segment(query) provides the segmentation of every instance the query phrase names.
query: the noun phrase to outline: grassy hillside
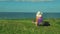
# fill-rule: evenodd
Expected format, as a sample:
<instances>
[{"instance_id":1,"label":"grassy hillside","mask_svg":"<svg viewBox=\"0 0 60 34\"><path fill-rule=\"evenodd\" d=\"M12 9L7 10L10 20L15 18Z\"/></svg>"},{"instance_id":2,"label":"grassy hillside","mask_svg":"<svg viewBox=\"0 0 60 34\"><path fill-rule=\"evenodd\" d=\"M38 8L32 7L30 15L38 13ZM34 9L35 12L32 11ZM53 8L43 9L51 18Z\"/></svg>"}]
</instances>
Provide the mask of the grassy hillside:
<instances>
[{"instance_id":1,"label":"grassy hillside","mask_svg":"<svg viewBox=\"0 0 60 34\"><path fill-rule=\"evenodd\" d=\"M48 18L50 19L44 19L44 21L48 21L51 25L52 26L38 26L40 27L34 26L36 25L32 23L32 19L4 19L0 20L0 34L60 34L60 19L52 19Z\"/></svg>"}]
</instances>

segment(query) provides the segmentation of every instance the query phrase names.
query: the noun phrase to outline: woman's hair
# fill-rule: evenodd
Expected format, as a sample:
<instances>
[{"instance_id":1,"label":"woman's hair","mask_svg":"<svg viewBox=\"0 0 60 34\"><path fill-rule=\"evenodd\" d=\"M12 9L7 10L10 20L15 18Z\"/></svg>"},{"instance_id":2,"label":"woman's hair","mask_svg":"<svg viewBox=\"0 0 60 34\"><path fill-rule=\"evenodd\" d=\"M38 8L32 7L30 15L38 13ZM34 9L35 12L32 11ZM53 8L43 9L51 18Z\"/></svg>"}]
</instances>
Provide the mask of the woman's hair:
<instances>
[{"instance_id":1,"label":"woman's hair","mask_svg":"<svg viewBox=\"0 0 60 34\"><path fill-rule=\"evenodd\" d=\"M41 15L43 14L39 11L38 11L36 15L36 16Z\"/></svg>"}]
</instances>

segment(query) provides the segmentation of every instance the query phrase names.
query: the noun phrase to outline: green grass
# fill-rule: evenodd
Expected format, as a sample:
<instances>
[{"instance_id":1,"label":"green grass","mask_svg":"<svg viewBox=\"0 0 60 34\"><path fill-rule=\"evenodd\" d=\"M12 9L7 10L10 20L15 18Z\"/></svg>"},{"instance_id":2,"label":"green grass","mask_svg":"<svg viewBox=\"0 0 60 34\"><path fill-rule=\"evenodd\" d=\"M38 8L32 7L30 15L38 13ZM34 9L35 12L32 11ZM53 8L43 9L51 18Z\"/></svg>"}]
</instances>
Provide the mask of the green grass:
<instances>
[{"instance_id":1,"label":"green grass","mask_svg":"<svg viewBox=\"0 0 60 34\"><path fill-rule=\"evenodd\" d=\"M36 25L32 23L32 19L4 19L0 20L0 34L60 34L60 19L44 19L44 21L50 21L48 22L52 25L50 26L41 26L37 27Z\"/></svg>"}]
</instances>

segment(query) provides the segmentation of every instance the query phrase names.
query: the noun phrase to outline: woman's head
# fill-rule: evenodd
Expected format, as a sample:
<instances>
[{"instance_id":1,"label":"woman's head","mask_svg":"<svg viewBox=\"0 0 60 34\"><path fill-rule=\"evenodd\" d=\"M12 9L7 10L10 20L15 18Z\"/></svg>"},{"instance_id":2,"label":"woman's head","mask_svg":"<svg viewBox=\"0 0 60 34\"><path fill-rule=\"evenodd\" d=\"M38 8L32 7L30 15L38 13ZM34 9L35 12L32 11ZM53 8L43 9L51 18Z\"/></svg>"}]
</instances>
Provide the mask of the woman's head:
<instances>
[{"instance_id":1,"label":"woman's head","mask_svg":"<svg viewBox=\"0 0 60 34\"><path fill-rule=\"evenodd\" d=\"M39 10L36 15L38 15L36 16L42 15L42 14Z\"/></svg>"}]
</instances>

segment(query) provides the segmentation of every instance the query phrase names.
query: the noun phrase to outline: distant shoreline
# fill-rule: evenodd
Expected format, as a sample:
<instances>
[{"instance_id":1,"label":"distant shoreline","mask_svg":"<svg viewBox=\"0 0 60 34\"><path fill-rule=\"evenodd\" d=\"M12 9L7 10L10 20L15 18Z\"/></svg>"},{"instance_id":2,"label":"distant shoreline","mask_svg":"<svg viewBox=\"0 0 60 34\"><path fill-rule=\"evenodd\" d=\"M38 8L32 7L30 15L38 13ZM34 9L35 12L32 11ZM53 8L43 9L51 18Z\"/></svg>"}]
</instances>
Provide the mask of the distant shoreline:
<instances>
[{"instance_id":1,"label":"distant shoreline","mask_svg":"<svg viewBox=\"0 0 60 34\"><path fill-rule=\"evenodd\" d=\"M35 20L37 18L21 18L17 19L18 18L14 19L0 19L1 20L22 20L20 19L25 20ZM60 19L60 18L42 18L45 19Z\"/></svg>"},{"instance_id":2,"label":"distant shoreline","mask_svg":"<svg viewBox=\"0 0 60 34\"><path fill-rule=\"evenodd\" d=\"M0 19L19 19L23 18L21 19L30 18L36 18L36 13L34 12L35 13L31 12L33 13L25 12L0 12ZM60 18L60 13L43 13L43 18Z\"/></svg>"}]
</instances>

